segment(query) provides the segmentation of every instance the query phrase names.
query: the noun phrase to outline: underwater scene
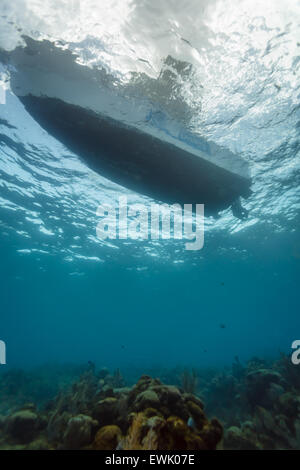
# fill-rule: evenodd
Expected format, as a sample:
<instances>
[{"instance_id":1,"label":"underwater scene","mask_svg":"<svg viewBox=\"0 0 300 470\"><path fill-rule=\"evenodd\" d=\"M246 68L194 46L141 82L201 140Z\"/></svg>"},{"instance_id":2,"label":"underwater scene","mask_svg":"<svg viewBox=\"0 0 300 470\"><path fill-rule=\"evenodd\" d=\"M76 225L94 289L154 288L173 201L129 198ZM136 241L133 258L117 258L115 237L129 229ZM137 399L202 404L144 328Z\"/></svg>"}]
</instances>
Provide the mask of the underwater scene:
<instances>
[{"instance_id":1,"label":"underwater scene","mask_svg":"<svg viewBox=\"0 0 300 470\"><path fill-rule=\"evenodd\" d=\"M125 451L278 450L300 450L300 2L294 0L16 0L0 0L0 450L60 450L115 451L114 457Z\"/></svg>"}]
</instances>

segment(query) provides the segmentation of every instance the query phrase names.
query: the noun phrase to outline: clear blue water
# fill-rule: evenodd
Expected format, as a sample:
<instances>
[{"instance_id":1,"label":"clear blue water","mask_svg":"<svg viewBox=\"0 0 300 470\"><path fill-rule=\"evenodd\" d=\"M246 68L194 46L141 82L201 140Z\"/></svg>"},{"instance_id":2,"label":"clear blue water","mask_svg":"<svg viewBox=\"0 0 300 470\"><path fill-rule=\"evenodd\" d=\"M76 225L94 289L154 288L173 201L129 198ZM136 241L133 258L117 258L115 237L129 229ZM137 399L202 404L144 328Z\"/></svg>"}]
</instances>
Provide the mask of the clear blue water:
<instances>
[{"instance_id":1,"label":"clear blue water","mask_svg":"<svg viewBox=\"0 0 300 470\"><path fill-rule=\"evenodd\" d=\"M116 200L120 194L127 194L131 201L142 202L147 200L89 170L81 157L72 153L40 127L8 89L5 104L0 105L0 290L0 338L6 342L8 367L21 366L27 367L50 362L86 362L90 360L109 367L174 367L178 365L204 367L230 365L237 355L243 362L255 355L263 358L276 357L280 350L290 354L291 342L300 337L299 296L300 254L299 227L299 45L296 40L298 7L292 0L284 12L279 1L275 12L267 3L265 13L254 15L248 0L239 11L238 2L232 2L232 19L225 15L226 1L216 3L215 14L198 10L195 1L175 13L171 1L162 8L161 23L151 30L153 11L146 2L129 12L126 22L120 26L114 16L96 25L82 8L75 19L82 22L80 30L71 18L64 29L55 19L49 2L35 7L27 1L24 19L7 1L1 7L6 27L0 32L1 47L10 51L21 41L20 34L6 22L9 18L28 35L61 40L86 63L106 68L115 77L118 93L125 96L133 92L151 101L154 110L163 110L179 122L181 127L241 155L250 166L253 195L245 203L250 215L246 222L235 219L227 209L218 220L207 218L204 248L198 252L187 252L181 241L120 241L100 242L96 236L96 208L102 200ZM157 81L162 58L170 54L194 64L194 74L177 89L176 113L174 109L174 88L159 88L155 96L143 79L134 86L127 77L130 70ZM135 50L128 47L135 31ZM191 17L197 17L195 28L191 29ZM170 35L178 41L178 49L170 41ZM141 39L141 24L148 42ZM205 23L206 34L197 30ZM168 22L165 18L173 18L173 30ZM189 39L191 46L179 38ZM3 75L9 73L3 64ZM145 60L136 63L136 56Z\"/></svg>"},{"instance_id":2,"label":"clear blue water","mask_svg":"<svg viewBox=\"0 0 300 470\"><path fill-rule=\"evenodd\" d=\"M16 236L3 238L1 246L1 334L8 346L8 363L15 366L34 365L49 361L68 362L85 362L89 360L111 367L137 366L142 367L158 366L171 367L182 365L205 367L229 365L237 354L241 360L246 360L255 355L265 358L277 356L279 350L289 353L292 341L296 338L299 327L299 302L297 289L299 274L299 261L294 259L290 252L294 237L276 237L267 248L258 250L254 243L255 253L244 258L214 254L193 264L187 255L184 264L174 267L156 260L143 262L147 270L138 271L134 253L121 261L117 256L108 264L76 262L76 268L82 272L81 276L70 275L70 265L54 256L34 254L20 255L15 250L23 245ZM278 257L274 261L274 250L278 252ZM227 328L220 328L220 324L225 324Z\"/></svg>"}]
</instances>

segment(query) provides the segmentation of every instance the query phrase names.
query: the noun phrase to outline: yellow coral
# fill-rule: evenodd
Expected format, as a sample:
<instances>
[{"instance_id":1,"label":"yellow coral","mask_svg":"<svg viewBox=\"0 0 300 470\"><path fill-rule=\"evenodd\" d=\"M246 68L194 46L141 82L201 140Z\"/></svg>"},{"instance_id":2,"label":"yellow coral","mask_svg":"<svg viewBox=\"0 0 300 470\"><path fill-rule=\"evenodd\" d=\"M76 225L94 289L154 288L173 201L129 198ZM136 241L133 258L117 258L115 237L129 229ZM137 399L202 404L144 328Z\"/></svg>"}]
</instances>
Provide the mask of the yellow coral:
<instances>
[{"instance_id":1,"label":"yellow coral","mask_svg":"<svg viewBox=\"0 0 300 470\"><path fill-rule=\"evenodd\" d=\"M98 450L115 450L122 437L122 433L119 427L115 425L109 425L101 427L97 433L93 445L93 449Z\"/></svg>"},{"instance_id":2,"label":"yellow coral","mask_svg":"<svg viewBox=\"0 0 300 470\"><path fill-rule=\"evenodd\" d=\"M122 448L125 450L156 450L158 447L158 436L156 428L164 421L161 417L157 416L153 416L153 413L138 412L140 413L135 414L127 435L122 442ZM151 417L148 417L150 413ZM148 409L150 411L154 410Z\"/></svg>"},{"instance_id":3,"label":"yellow coral","mask_svg":"<svg viewBox=\"0 0 300 470\"><path fill-rule=\"evenodd\" d=\"M145 424L146 420L144 413L140 412L135 415L133 419L132 423L129 429L127 436L123 439L122 444L122 448L125 450L142 450L143 448L141 441L142 439L142 429Z\"/></svg>"}]
</instances>

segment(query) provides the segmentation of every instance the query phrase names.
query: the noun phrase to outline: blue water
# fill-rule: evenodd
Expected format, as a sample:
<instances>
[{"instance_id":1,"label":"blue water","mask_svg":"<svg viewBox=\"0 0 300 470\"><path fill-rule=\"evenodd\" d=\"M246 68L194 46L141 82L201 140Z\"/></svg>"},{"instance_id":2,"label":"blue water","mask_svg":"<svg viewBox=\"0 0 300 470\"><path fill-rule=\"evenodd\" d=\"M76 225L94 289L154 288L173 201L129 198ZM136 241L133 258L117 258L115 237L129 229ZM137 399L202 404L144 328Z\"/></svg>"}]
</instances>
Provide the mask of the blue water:
<instances>
[{"instance_id":1,"label":"blue water","mask_svg":"<svg viewBox=\"0 0 300 470\"><path fill-rule=\"evenodd\" d=\"M70 227L67 216L58 220L65 234L60 243L55 233L51 238L34 227L31 235L26 238L10 229L15 223L20 230L25 223L17 222L18 214L2 206L2 215L5 222L1 236L1 335L7 344L7 361L10 366L30 366L48 362L86 362L90 360L109 367L173 367L179 364L197 367L230 365L236 355L244 361L255 355L266 358L276 357L281 350L289 354L292 341L299 335L299 299L298 286L300 270L298 232L271 234L266 231L254 235L224 236L208 236L202 251L194 253L183 250L180 262L172 263L173 244L163 245L162 250L169 251L169 258L147 255L148 243L134 242L113 249L102 246L91 247L84 243L84 235L89 235L91 231ZM66 260L71 241L79 232L83 241L80 250L82 258ZM40 205L40 214L47 214L47 205L41 196L33 200ZM57 212L62 211L57 200ZM19 155L26 160L26 154Z\"/></svg>"},{"instance_id":2,"label":"blue water","mask_svg":"<svg viewBox=\"0 0 300 470\"><path fill-rule=\"evenodd\" d=\"M13 253L16 241L10 240L1 246L1 283L2 287L1 306L1 333L8 346L8 364L13 365L33 365L49 361L69 361L86 362L90 360L111 367L133 366L147 367L156 365L170 367L178 365L202 366L230 364L236 354L244 361L252 356L271 357L280 350L288 352L299 328L297 281L299 274L299 262L284 258L274 263L271 253L242 262L228 258L213 257L192 268L187 259L186 266L174 269L155 263L149 264L149 272L136 272L135 263L128 259L128 264L133 270L129 271L115 263L108 267L91 266L85 270L85 275L77 278L69 276L67 265L57 259L47 260L47 272L40 272L39 263L32 259L21 259ZM219 327L222 322L227 326L224 330Z\"/></svg>"},{"instance_id":3,"label":"blue water","mask_svg":"<svg viewBox=\"0 0 300 470\"><path fill-rule=\"evenodd\" d=\"M204 248L198 252L188 252L181 241L120 241L100 242L96 236L96 208L102 200L115 200L124 193L134 202L146 202L147 198L133 193L89 170L81 157L72 153L40 127L8 89L5 104L0 105L0 290L0 337L7 345L7 367L29 367L50 362L93 362L110 368L135 367L145 370L152 367L198 366L228 366L237 355L243 362L254 356L273 358L283 351L289 354L292 342L300 337L299 294L300 265L299 186L299 64L293 26L282 16L271 18L268 10L265 20L251 20L253 37L246 26L236 29L240 39L240 49L236 49L237 35L225 40L219 26L211 24L217 46L205 46L214 59L198 70L203 84L199 89L193 82L184 99L193 117L187 122L186 114L179 123L182 128L215 142L242 156L251 166L253 196L244 204L250 212L247 221L237 220L228 209L217 220L207 219ZM94 45L100 46L96 40L64 37L71 49L79 51L83 60L109 65L116 75L114 44L111 38L111 50L99 49L96 59ZM153 106L172 114L171 101L161 99L160 103L153 101ZM10 43L7 39L11 31L1 35L2 47L12 50L15 44L13 35ZM49 20L44 32L55 38L63 37ZM123 79L131 65L130 53L118 71ZM188 32L188 20L183 14L181 29ZM194 52L201 50L199 39L195 32ZM244 24L244 19L237 16L232 27ZM136 29L139 8L130 27ZM183 49L179 59L192 59ZM159 31L152 47L159 49ZM154 53L152 67L156 71L158 60ZM168 51L164 42L162 49L166 57ZM23 25L26 34L31 25ZM263 58L267 47L270 55ZM289 12L293 17L294 3ZM145 92L141 85L139 94Z\"/></svg>"}]
</instances>

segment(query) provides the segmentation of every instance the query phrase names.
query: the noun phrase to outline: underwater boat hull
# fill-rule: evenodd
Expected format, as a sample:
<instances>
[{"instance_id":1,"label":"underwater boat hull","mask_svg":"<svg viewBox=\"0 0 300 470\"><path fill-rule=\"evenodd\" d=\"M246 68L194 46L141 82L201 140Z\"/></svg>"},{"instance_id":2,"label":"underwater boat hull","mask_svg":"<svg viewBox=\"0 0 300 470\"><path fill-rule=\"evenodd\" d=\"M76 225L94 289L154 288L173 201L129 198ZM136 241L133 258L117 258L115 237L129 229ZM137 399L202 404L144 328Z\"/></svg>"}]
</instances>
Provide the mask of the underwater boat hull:
<instances>
[{"instance_id":1,"label":"underwater boat hull","mask_svg":"<svg viewBox=\"0 0 300 470\"><path fill-rule=\"evenodd\" d=\"M215 214L231 205L239 196L248 197L250 193L250 183L249 179L234 174L203 159L131 126L126 125L108 117L102 117L93 112L54 98L30 96L19 97L26 109L40 125L74 152L82 157L92 169L104 176L130 189L160 201L169 203L192 204L205 204L205 212L209 214Z\"/></svg>"},{"instance_id":2,"label":"underwater boat hull","mask_svg":"<svg viewBox=\"0 0 300 470\"><path fill-rule=\"evenodd\" d=\"M48 41L37 41L24 36L25 47L19 46L9 54L8 61L12 64L11 81L11 89L22 102L27 110L41 126L84 160L90 168L104 176L132 190L163 202L186 204L205 204L205 214L215 214L235 204L237 216L240 212L239 197L248 197L250 193L250 181L247 163L238 155L198 136L191 135L188 140L173 135L171 131L147 124L146 116L148 105L140 100L130 99L112 86L114 79L103 70L79 64L75 54Z\"/></svg>"}]
</instances>

